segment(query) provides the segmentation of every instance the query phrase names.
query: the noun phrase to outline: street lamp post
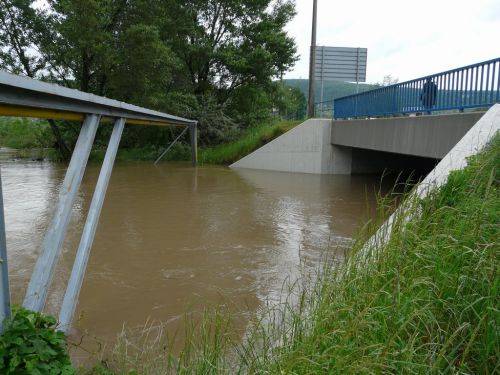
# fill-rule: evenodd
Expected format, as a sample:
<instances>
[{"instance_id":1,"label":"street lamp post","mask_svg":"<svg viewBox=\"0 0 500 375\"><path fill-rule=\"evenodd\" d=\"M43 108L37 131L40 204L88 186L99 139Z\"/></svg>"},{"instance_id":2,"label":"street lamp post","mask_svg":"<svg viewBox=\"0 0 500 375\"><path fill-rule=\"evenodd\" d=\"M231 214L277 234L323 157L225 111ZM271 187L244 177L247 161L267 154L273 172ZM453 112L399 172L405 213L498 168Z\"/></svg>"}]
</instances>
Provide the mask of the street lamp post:
<instances>
[{"instance_id":1,"label":"street lamp post","mask_svg":"<svg viewBox=\"0 0 500 375\"><path fill-rule=\"evenodd\" d=\"M310 52L309 87L309 96L308 117L314 117L314 106L315 100L314 96L315 84L315 76L316 44L316 40L317 18L317 0L313 0L313 11L312 28L312 32Z\"/></svg>"}]
</instances>

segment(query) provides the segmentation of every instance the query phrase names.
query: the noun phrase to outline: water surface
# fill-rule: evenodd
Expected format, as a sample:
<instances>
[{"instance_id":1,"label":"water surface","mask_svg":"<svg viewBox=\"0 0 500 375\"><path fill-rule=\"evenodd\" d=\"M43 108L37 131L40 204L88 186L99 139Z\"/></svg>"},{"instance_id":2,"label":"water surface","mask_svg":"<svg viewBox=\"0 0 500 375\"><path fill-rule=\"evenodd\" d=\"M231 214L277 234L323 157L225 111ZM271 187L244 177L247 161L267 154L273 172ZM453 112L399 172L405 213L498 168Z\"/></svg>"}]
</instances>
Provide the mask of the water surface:
<instances>
[{"instance_id":1,"label":"water surface","mask_svg":"<svg viewBox=\"0 0 500 375\"><path fill-rule=\"evenodd\" d=\"M326 176L244 170L236 171L223 167L201 167L194 169L185 164L163 163L156 167L146 162L116 163L111 179L78 304L76 321L72 339L76 340L84 334L108 342L113 341L124 325L131 327L143 325L147 319L169 322L173 328L185 313L202 310L206 306L224 301L242 309L256 310L266 299L278 299L283 281L288 277L295 278L306 269L315 269L325 251L342 258L346 243L369 213L366 205L374 201L374 191L379 187L379 178L375 176ZM11 286L14 303L21 303L37 256L55 206L59 188L67 166L59 163L18 161L14 162L2 161L2 172ZM73 212L61 259L57 267L46 310L57 315L99 171L99 165L91 163L88 167Z\"/></svg>"}]
</instances>

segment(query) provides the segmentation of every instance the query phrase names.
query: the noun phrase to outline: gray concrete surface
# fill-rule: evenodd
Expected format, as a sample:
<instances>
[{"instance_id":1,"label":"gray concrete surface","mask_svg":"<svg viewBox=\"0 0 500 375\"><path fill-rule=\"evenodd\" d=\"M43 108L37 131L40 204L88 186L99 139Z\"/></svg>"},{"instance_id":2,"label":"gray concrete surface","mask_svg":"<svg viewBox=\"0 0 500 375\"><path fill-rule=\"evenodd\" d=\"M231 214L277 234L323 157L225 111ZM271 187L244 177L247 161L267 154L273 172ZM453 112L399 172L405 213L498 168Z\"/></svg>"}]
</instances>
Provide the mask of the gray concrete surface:
<instances>
[{"instance_id":1,"label":"gray concrete surface","mask_svg":"<svg viewBox=\"0 0 500 375\"><path fill-rule=\"evenodd\" d=\"M351 159L350 148L333 147L330 143L332 119L310 119L301 124L231 165L230 168L239 168L308 173L321 174L350 174L350 168Z\"/></svg>"},{"instance_id":2,"label":"gray concrete surface","mask_svg":"<svg viewBox=\"0 0 500 375\"><path fill-rule=\"evenodd\" d=\"M336 146L345 146L371 150L438 159L442 159L472 127L484 114L484 112L472 112L455 114L391 118L352 120L342 120L334 121L331 136L331 143Z\"/></svg>"}]
</instances>

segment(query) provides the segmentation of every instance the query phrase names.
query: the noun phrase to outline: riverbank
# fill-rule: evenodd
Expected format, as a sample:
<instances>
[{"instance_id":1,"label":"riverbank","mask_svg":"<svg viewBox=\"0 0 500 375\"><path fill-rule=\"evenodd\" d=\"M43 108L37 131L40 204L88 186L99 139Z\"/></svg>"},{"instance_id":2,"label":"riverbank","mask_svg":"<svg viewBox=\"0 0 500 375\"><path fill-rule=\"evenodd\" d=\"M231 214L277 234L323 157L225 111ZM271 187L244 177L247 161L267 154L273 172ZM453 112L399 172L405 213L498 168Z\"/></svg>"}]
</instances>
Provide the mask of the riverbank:
<instances>
[{"instance_id":1,"label":"riverbank","mask_svg":"<svg viewBox=\"0 0 500 375\"><path fill-rule=\"evenodd\" d=\"M56 150L51 148L54 144L50 130L46 121L34 120L23 118L1 118L0 123L0 146L9 148L16 149L16 157L38 159L42 157L49 160L56 160L60 159ZM243 130L235 140L213 147L200 148L198 154L199 164L209 164L228 165L252 152L258 148L269 142L301 123L303 121L281 121L275 120ZM116 161L142 161L155 160L161 153L166 145L150 145L146 147L130 148L119 148ZM162 160L167 161L189 161L191 157L190 145L179 141L165 156ZM93 149L90 155L90 160L97 161L103 161L106 149L102 145ZM43 153L30 151L34 149L45 150ZM44 155L35 157L32 155Z\"/></svg>"},{"instance_id":2,"label":"riverbank","mask_svg":"<svg viewBox=\"0 0 500 375\"><path fill-rule=\"evenodd\" d=\"M500 141L498 137L483 153L471 159L465 170L452 173L446 185L418 204L421 215L405 224L396 226L389 241L384 247L368 253L362 251L366 238L377 228L375 224L364 227L352 249L347 262L340 265L326 261L314 282L308 284L305 280L291 288L288 299L262 314L242 344L236 344L227 318L218 311L193 329L185 348L175 355L168 351L169 346L159 338L156 345L149 345L146 353L123 337L106 363L108 370L121 374L132 368L139 374L196 373L235 373L308 374L325 373L496 373L499 369L500 342L498 330L500 235ZM384 207L392 207L391 202L382 202L382 219Z\"/></svg>"},{"instance_id":3,"label":"riverbank","mask_svg":"<svg viewBox=\"0 0 500 375\"><path fill-rule=\"evenodd\" d=\"M224 165L228 165L236 161L283 134L302 122L303 121L274 121L269 123L265 123L243 130L235 140L213 147L199 148L198 153L198 161L200 165L207 164ZM153 146L134 149L119 149L117 156L117 161L139 161L154 160L160 155L163 150L163 146ZM163 161L189 161L191 157L190 145L179 142L164 156ZM98 149L91 152L90 159L96 161L100 161L104 159L105 149Z\"/></svg>"},{"instance_id":4,"label":"riverbank","mask_svg":"<svg viewBox=\"0 0 500 375\"><path fill-rule=\"evenodd\" d=\"M146 327L143 337L127 333L120 336L114 349L103 353L103 363L94 370L95 374L128 374L131 368L139 374L194 373L444 373L493 373L498 371L499 342L497 326L498 314L500 193L499 189L500 143L498 138L484 153L471 159L466 170L453 173L446 185L418 205L422 215L394 231L387 246L367 255L361 252L366 239L394 206L390 200L381 200L380 220L367 225L361 232L348 257L349 262L340 265L327 258L320 263L321 271L310 279L304 277L290 287L282 303L271 303L256 314L254 325L235 328L233 303L219 300L217 307L178 332L177 341L186 339L184 347L174 344L176 337L166 335L160 326ZM196 207L200 207L201 197L205 197L206 209L215 214L208 220L226 234L230 228L248 228L235 219L255 209L243 209L231 217L219 214L234 211L236 201L253 202L240 195L249 188L239 184L221 194L202 182L220 180L227 189L229 181L221 178L205 178L197 174L196 187L204 193L196 197ZM128 272L126 280L147 274L147 287L153 291L150 264L145 272L138 271L138 261L130 256L137 253L142 258L157 258L183 247L171 242L175 236L169 235L169 250L145 257L143 252L125 251L131 243L141 249L156 248L128 239L118 245L121 257L111 256L114 262L123 258L120 270L133 263L134 271ZM163 207L172 208L172 201L190 204L185 195L177 197L164 206L160 203L168 189L159 192L153 204L145 207L144 214L164 229L173 227L166 221ZM102 300L90 298L98 304L116 294L125 293L124 301L145 300L142 289L139 297L131 297L135 288L124 288L120 285L110 293L102 287L91 290L102 290ZM277 213L269 216L272 221L304 216L300 212L283 211L287 207L318 207L316 203L277 206ZM108 199L116 198L120 207L128 208L116 194L125 191L130 199L130 175L120 176L118 165L114 175L122 183ZM226 262L228 252L219 253L221 263L207 264L215 255L210 251L211 257L201 257L208 276ZM135 179L141 182L141 194L151 197L159 183L148 184L142 175ZM315 221L305 218L310 228L294 222L289 224L305 233L324 224L324 220ZM102 233L110 233L118 220L103 217L101 223ZM173 181L173 174L167 174L161 186L187 186L184 179ZM159 286L177 278L179 274L169 272L160 274ZM249 234L261 240L270 224L260 224L259 235ZM227 282L232 285L237 281L251 286L249 279L229 277ZM34 185L23 184L31 188L21 195L17 186L13 191L18 206L18 197L32 191ZM205 284L193 272L196 291ZM203 250L207 240L196 237L201 241L192 248ZM214 201L223 201L227 206L214 211ZM294 244L304 243L287 233L282 239L291 239ZM286 259L271 258L273 264L286 265ZM298 191L314 197L310 189L297 187ZM256 186L261 203L264 189ZM120 231L111 242L116 244L122 236ZM225 238L217 247L219 251L228 242ZM192 189L174 189L184 194ZM286 186L295 186L297 181L289 181ZM172 215L172 221L179 221L179 215ZM231 174L224 168L218 168L224 174ZM128 212L117 211L120 218ZM198 209L196 217L205 217ZM174 296L167 290L162 296ZM142 205L136 205L134 216ZM328 196L339 198L333 191ZM160 174L162 169L150 167ZM277 251L286 257L290 253ZM176 284L171 291L179 291ZM234 296L242 296L239 289ZM90 324L97 325L94 317ZM282 192L282 188L270 190Z\"/></svg>"}]
</instances>

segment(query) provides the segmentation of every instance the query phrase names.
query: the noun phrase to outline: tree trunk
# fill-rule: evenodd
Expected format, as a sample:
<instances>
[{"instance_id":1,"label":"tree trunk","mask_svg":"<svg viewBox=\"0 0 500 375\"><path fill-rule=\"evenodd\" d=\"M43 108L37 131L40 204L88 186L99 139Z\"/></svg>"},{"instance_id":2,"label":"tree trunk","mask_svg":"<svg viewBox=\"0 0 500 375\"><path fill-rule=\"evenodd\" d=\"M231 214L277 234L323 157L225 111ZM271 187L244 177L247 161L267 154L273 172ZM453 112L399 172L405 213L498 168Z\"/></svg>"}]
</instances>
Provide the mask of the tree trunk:
<instances>
[{"instance_id":1,"label":"tree trunk","mask_svg":"<svg viewBox=\"0 0 500 375\"><path fill-rule=\"evenodd\" d=\"M71 151L67 145L65 143L62 137L59 129L54 120L50 119L48 121L49 124L56 141L57 146L62 156L65 160L69 160L71 156Z\"/></svg>"}]
</instances>

